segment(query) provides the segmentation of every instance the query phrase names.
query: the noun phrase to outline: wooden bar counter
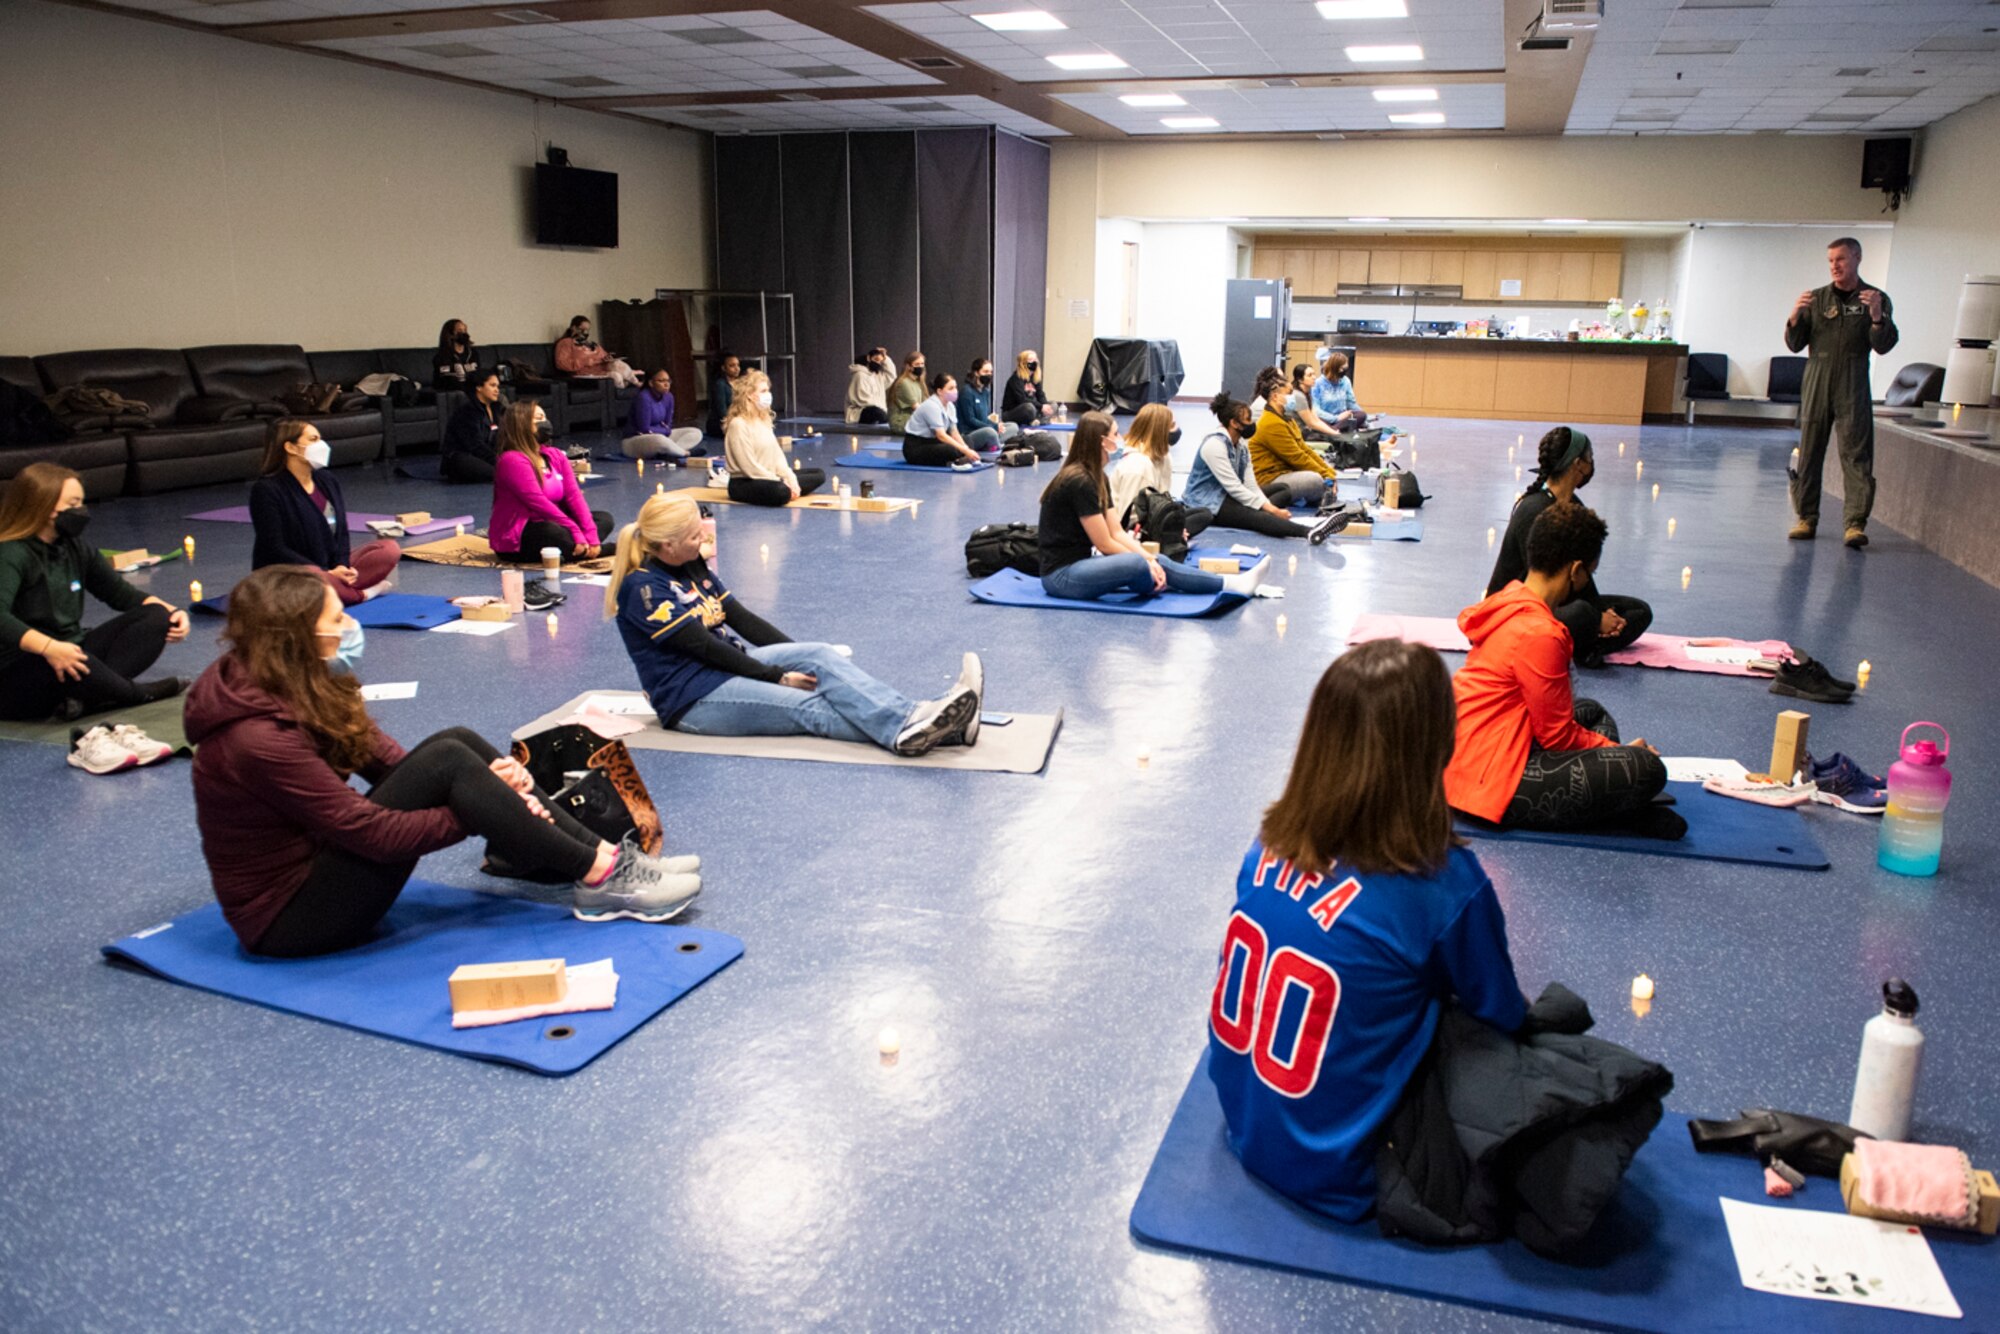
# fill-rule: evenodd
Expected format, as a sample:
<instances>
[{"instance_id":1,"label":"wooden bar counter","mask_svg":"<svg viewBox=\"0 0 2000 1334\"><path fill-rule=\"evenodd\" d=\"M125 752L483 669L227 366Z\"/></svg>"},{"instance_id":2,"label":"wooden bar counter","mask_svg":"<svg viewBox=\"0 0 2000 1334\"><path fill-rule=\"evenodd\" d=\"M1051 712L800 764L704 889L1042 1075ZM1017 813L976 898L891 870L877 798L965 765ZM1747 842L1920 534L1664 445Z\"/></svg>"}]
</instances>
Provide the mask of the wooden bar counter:
<instances>
[{"instance_id":1,"label":"wooden bar counter","mask_svg":"<svg viewBox=\"0 0 2000 1334\"><path fill-rule=\"evenodd\" d=\"M1562 342L1537 340L1372 336L1338 340L1355 347L1354 387L1357 399L1371 413L1486 419L1595 422L1637 426L1646 413L1671 414L1680 390L1688 348L1683 344L1651 342Z\"/></svg>"}]
</instances>

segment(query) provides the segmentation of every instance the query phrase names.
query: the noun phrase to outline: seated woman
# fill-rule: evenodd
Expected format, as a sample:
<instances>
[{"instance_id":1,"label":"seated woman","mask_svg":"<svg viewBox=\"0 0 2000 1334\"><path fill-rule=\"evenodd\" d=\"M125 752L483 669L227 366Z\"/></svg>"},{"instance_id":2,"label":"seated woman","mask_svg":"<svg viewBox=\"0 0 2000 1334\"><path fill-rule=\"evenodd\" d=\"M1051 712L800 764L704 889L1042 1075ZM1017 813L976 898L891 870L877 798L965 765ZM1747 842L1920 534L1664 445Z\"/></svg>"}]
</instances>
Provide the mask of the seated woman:
<instances>
[{"instance_id":1,"label":"seated woman","mask_svg":"<svg viewBox=\"0 0 2000 1334\"><path fill-rule=\"evenodd\" d=\"M912 411L904 428L903 454L906 461L917 466L941 467L981 462L981 454L958 431L954 406L959 393L955 379L948 372L938 372L930 381L931 394ZM985 448L998 450L997 438L991 430L972 435Z\"/></svg>"},{"instance_id":2,"label":"seated woman","mask_svg":"<svg viewBox=\"0 0 2000 1334\"><path fill-rule=\"evenodd\" d=\"M572 378L607 378L620 387L636 387L641 381L636 370L592 341L590 323L587 316L579 315L573 317L564 335L553 346L553 359L558 372Z\"/></svg>"},{"instance_id":3,"label":"seated woman","mask_svg":"<svg viewBox=\"0 0 2000 1334\"><path fill-rule=\"evenodd\" d=\"M1302 438L1315 442L1330 442L1334 434L1334 427L1319 415L1314 406L1312 391L1319 378L1317 368L1311 363L1297 363L1293 369L1289 391L1285 398L1285 414L1298 426Z\"/></svg>"},{"instance_id":4,"label":"seated woman","mask_svg":"<svg viewBox=\"0 0 2000 1334\"><path fill-rule=\"evenodd\" d=\"M1366 413L1358 406L1348 373L1349 363L1345 353L1336 350L1328 353L1323 366L1310 386L1313 405L1318 417L1335 432L1348 432L1362 429L1366 424Z\"/></svg>"},{"instance_id":5,"label":"seated woman","mask_svg":"<svg viewBox=\"0 0 2000 1334\"><path fill-rule=\"evenodd\" d=\"M1017 424L1005 421L994 409L992 390L993 371L990 359L979 358L972 364L964 381L960 383L955 406L959 433L976 449L986 452L998 449L1004 441L1017 437L1022 431ZM988 436L991 443L981 443Z\"/></svg>"},{"instance_id":6,"label":"seated woman","mask_svg":"<svg viewBox=\"0 0 2000 1334\"><path fill-rule=\"evenodd\" d=\"M1037 352L1031 349L1025 349L1018 353L1014 372L1006 383L1000 409L1002 418L1025 429L1054 420L1056 413L1043 391L1041 369Z\"/></svg>"},{"instance_id":7,"label":"seated woman","mask_svg":"<svg viewBox=\"0 0 2000 1334\"><path fill-rule=\"evenodd\" d=\"M463 320L446 320L440 330L437 350L433 358L433 389L460 390L468 388L468 382L480 368L480 356Z\"/></svg>"},{"instance_id":8,"label":"seated woman","mask_svg":"<svg viewBox=\"0 0 2000 1334\"><path fill-rule=\"evenodd\" d=\"M580 919L665 921L681 912L699 895L698 859L649 857L629 838L618 847L598 838L537 790L523 767L464 727L438 732L407 753L371 721L355 680L328 669L344 613L313 569L272 565L252 573L232 590L223 638L228 649L195 682L186 705L187 737L197 745L192 785L203 851L222 913L246 949L260 955L303 958L366 944L424 855L478 835L495 858L524 873L574 880L573 914ZM372 785L365 795L348 784L357 773Z\"/></svg>"},{"instance_id":9,"label":"seated woman","mask_svg":"<svg viewBox=\"0 0 2000 1334\"><path fill-rule=\"evenodd\" d=\"M1038 539L1041 583L1045 592L1057 598L1091 600L1115 593L1152 594L1168 590L1199 594L1233 591L1249 596L1257 586L1258 572L1248 570L1232 576L1215 575L1146 552L1139 541L1123 530L1112 511L1105 465L1119 443L1110 415L1092 410L1080 418L1065 462L1041 494Z\"/></svg>"},{"instance_id":10,"label":"seated woman","mask_svg":"<svg viewBox=\"0 0 2000 1334\"><path fill-rule=\"evenodd\" d=\"M829 644L790 642L781 632L737 602L700 553L705 534L698 506L685 492L655 493L621 534L604 608L615 620L646 694L664 726L700 736L803 735L874 744L903 756L920 756L939 746L976 744L983 698L983 669L976 654L965 653L957 682L942 697L913 701L868 674Z\"/></svg>"},{"instance_id":11,"label":"seated woman","mask_svg":"<svg viewBox=\"0 0 2000 1334\"><path fill-rule=\"evenodd\" d=\"M625 457L633 459L657 457L682 458L705 455L701 431L694 427L674 427L676 406L670 372L663 367L651 371L644 386L633 397L628 422L628 434L621 444Z\"/></svg>"},{"instance_id":12,"label":"seated woman","mask_svg":"<svg viewBox=\"0 0 2000 1334\"><path fill-rule=\"evenodd\" d=\"M887 349L877 346L859 355L849 368L850 376L844 404L844 420L850 424L883 424L889 421L886 393L896 377Z\"/></svg>"},{"instance_id":13,"label":"seated woman","mask_svg":"<svg viewBox=\"0 0 2000 1334\"><path fill-rule=\"evenodd\" d=\"M1454 837L1442 777L1453 743L1453 688L1436 651L1396 640L1377 640L1351 649L1328 668L1315 687L1284 791L1266 811L1238 872L1235 906L1225 930L1209 1017L1209 1073L1224 1112L1228 1142L1249 1172L1305 1207L1349 1223L1364 1219L1376 1206L1375 1154L1385 1125L1429 1050L1443 1004L1453 997L1473 1016L1505 1032L1518 1031L1527 1015L1508 949L1504 912L1477 858ZM1289 1047L1280 1042L1278 1012L1287 1006L1300 1016Z\"/></svg>"},{"instance_id":14,"label":"seated woman","mask_svg":"<svg viewBox=\"0 0 2000 1334\"><path fill-rule=\"evenodd\" d=\"M1129 511L1139 492L1150 487L1172 497L1172 473L1169 459L1171 439L1177 434L1171 409L1160 403L1148 403L1140 408L1124 438L1126 448L1107 471L1111 502L1109 512L1118 517L1121 526L1132 527ZM1210 509L1182 501L1186 512L1186 535L1190 540L1212 524L1215 516Z\"/></svg>"},{"instance_id":15,"label":"seated woman","mask_svg":"<svg viewBox=\"0 0 2000 1334\"><path fill-rule=\"evenodd\" d=\"M1291 490L1281 482L1261 488L1256 481L1247 442L1254 429L1250 407L1222 392L1211 400L1209 407L1223 429L1208 435L1199 446L1183 494L1183 504L1212 511L1214 526L1249 530L1277 538L1311 536L1328 521L1323 519L1312 526L1292 519L1289 509Z\"/></svg>"},{"instance_id":16,"label":"seated woman","mask_svg":"<svg viewBox=\"0 0 2000 1334\"><path fill-rule=\"evenodd\" d=\"M81 537L90 518L78 473L53 463L37 462L25 466L0 494L0 718L19 721L58 718L68 721L92 713L146 703L178 694L187 683L171 675L144 683L135 679L157 661L166 644L186 639L189 629L187 613L141 591L116 573L101 552ZM120 614L86 631L82 627L86 592Z\"/></svg>"},{"instance_id":17,"label":"seated woman","mask_svg":"<svg viewBox=\"0 0 2000 1334\"><path fill-rule=\"evenodd\" d=\"M502 421L495 473L494 498L489 527L489 544L498 559L512 563L540 563L543 548L558 548L564 560L591 559L601 555L601 543L613 528L609 513L589 509L564 451L549 444L551 435L546 415L538 403L522 401L509 408Z\"/></svg>"},{"instance_id":18,"label":"seated woman","mask_svg":"<svg viewBox=\"0 0 2000 1334\"><path fill-rule=\"evenodd\" d=\"M732 401L734 383L742 374L740 359L734 353L724 353L710 377L709 408L704 430L706 435L721 438L724 430L723 425Z\"/></svg>"},{"instance_id":19,"label":"seated woman","mask_svg":"<svg viewBox=\"0 0 2000 1334\"><path fill-rule=\"evenodd\" d=\"M1266 402L1249 442L1251 459L1258 485L1267 488L1280 482L1289 490L1292 504L1327 506L1328 499L1337 500L1337 471L1325 457L1306 443L1297 426L1285 412L1285 380L1277 368L1267 368L1259 377L1258 393Z\"/></svg>"},{"instance_id":20,"label":"seated woman","mask_svg":"<svg viewBox=\"0 0 2000 1334\"><path fill-rule=\"evenodd\" d=\"M724 422L725 460L730 476L727 494L736 503L778 507L818 490L827 480L823 469L801 468L794 470L775 434L770 382L762 371L747 371L734 387L728 416Z\"/></svg>"},{"instance_id":21,"label":"seated woman","mask_svg":"<svg viewBox=\"0 0 2000 1334\"><path fill-rule=\"evenodd\" d=\"M390 538L373 541L353 550L340 483L329 470L330 448L310 421L282 417L270 423L260 477L251 484L249 506L254 534L252 569L281 564L315 567L345 606L360 603L379 594L399 562L402 548Z\"/></svg>"},{"instance_id":22,"label":"seated woman","mask_svg":"<svg viewBox=\"0 0 2000 1334\"><path fill-rule=\"evenodd\" d=\"M1535 482L1515 503L1486 591L1489 596L1528 576L1528 538L1535 521L1552 506L1574 502L1577 491L1594 477L1594 459L1589 436L1570 427L1556 427L1544 435L1538 445L1538 470ZM1650 626L1654 615L1648 603L1636 598L1601 594L1591 576L1576 591L1573 599L1555 607L1556 616L1571 633L1574 660L1584 667L1603 668L1605 655L1630 647Z\"/></svg>"},{"instance_id":23,"label":"seated woman","mask_svg":"<svg viewBox=\"0 0 2000 1334\"><path fill-rule=\"evenodd\" d=\"M447 481L489 483L493 480L500 423L506 409L497 370L475 370L467 380L468 399L455 410L447 421L440 449L440 474Z\"/></svg>"},{"instance_id":24,"label":"seated woman","mask_svg":"<svg viewBox=\"0 0 2000 1334\"><path fill-rule=\"evenodd\" d=\"M1458 708L1456 742L1443 782L1453 809L1508 828L1576 829L1616 822L1619 831L1673 840L1685 834L1686 825L1670 808L1651 804L1666 784L1666 768L1655 750L1641 739L1623 745L1611 716L1595 701L1574 699L1570 682L1571 640L1553 609L1573 601L1592 574L1608 530L1596 513L1574 503L1548 508L1535 523L1528 542L1528 575L1461 613L1457 621L1473 646L1452 684Z\"/></svg>"},{"instance_id":25,"label":"seated woman","mask_svg":"<svg viewBox=\"0 0 2000 1334\"><path fill-rule=\"evenodd\" d=\"M901 373L891 385L888 392L888 424L898 434L904 433L910 416L927 395L925 356L920 350L909 354L904 360Z\"/></svg>"}]
</instances>

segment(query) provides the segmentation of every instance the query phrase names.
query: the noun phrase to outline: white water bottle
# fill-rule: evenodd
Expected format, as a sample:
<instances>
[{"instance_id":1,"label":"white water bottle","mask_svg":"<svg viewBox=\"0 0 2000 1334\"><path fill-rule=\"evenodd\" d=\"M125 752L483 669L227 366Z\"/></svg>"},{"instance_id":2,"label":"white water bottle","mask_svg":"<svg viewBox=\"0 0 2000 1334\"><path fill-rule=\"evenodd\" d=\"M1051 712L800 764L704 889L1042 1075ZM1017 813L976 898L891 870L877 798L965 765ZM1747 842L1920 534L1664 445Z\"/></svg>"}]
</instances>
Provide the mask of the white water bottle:
<instances>
[{"instance_id":1,"label":"white water bottle","mask_svg":"<svg viewBox=\"0 0 2000 1334\"><path fill-rule=\"evenodd\" d=\"M1901 978L1892 978L1882 986L1883 1011L1866 1023L1848 1124L1883 1141L1907 1140L1925 1038L1914 1022L1919 1002L1914 990Z\"/></svg>"}]
</instances>

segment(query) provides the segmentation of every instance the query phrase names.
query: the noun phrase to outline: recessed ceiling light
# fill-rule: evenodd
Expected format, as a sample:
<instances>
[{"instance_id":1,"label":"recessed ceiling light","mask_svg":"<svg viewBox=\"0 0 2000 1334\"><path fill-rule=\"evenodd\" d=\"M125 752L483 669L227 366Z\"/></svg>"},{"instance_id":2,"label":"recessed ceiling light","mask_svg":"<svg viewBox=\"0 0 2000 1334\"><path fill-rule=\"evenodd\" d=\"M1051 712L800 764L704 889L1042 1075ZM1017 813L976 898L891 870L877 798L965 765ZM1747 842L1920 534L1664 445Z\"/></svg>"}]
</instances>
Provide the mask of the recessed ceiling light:
<instances>
[{"instance_id":1,"label":"recessed ceiling light","mask_svg":"<svg viewBox=\"0 0 2000 1334\"><path fill-rule=\"evenodd\" d=\"M1356 63L1412 62L1423 60L1422 46L1414 44L1393 44L1389 45L1365 45L1349 46L1345 48L1346 58Z\"/></svg>"},{"instance_id":2,"label":"recessed ceiling light","mask_svg":"<svg viewBox=\"0 0 2000 1334\"><path fill-rule=\"evenodd\" d=\"M1210 129L1219 128L1219 121L1212 117L1201 116L1163 117L1160 123L1167 128L1181 130Z\"/></svg>"},{"instance_id":3,"label":"recessed ceiling light","mask_svg":"<svg viewBox=\"0 0 2000 1334\"><path fill-rule=\"evenodd\" d=\"M1437 90L1429 88L1398 88L1378 88L1373 91L1374 100L1385 103L1396 102L1436 102L1439 97Z\"/></svg>"},{"instance_id":4,"label":"recessed ceiling light","mask_svg":"<svg viewBox=\"0 0 2000 1334\"><path fill-rule=\"evenodd\" d=\"M1393 124L1407 126L1432 126L1445 124L1446 118L1443 112L1416 112L1416 113L1389 114L1388 120Z\"/></svg>"},{"instance_id":5,"label":"recessed ceiling light","mask_svg":"<svg viewBox=\"0 0 2000 1334\"><path fill-rule=\"evenodd\" d=\"M975 21L995 31L1053 31L1066 29L1067 25L1055 16L1039 10L1024 10L1014 12L971 15Z\"/></svg>"},{"instance_id":6,"label":"recessed ceiling light","mask_svg":"<svg viewBox=\"0 0 2000 1334\"><path fill-rule=\"evenodd\" d=\"M1152 108L1173 107L1186 105L1185 99L1178 94L1168 93L1136 94L1121 95L1119 99L1125 105L1136 108Z\"/></svg>"},{"instance_id":7,"label":"recessed ceiling light","mask_svg":"<svg viewBox=\"0 0 2000 1334\"><path fill-rule=\"evenodd\" d=\"M1328 20L1371 19L1408 17L1405 0L1317 0L1317 8L1321 16Z\"/></svg>"},{"instance_id":8,"label":"recessed ceiling light","mask_svg":"<svg viewBox=\"0 0 2000 1334\"><path fill-rule=\"evenodd\" d=\"M1590 220L1583 218L1544 218L1541 222L1545 225L1555 225L1570 226L1587 224Z\"/></svg>"},{"instance_id":9,"label":"recessed ceiling light","mask_svg":"<svg viewBox=\"0 0 2000 1334\"><path fill-rule=\"evenodd\" d=\"M1067 71L1079 71L1124 68L1128 62L1108 52L1051 55L1047 57L1048 63Z\"/></svg>"}]
</instances>

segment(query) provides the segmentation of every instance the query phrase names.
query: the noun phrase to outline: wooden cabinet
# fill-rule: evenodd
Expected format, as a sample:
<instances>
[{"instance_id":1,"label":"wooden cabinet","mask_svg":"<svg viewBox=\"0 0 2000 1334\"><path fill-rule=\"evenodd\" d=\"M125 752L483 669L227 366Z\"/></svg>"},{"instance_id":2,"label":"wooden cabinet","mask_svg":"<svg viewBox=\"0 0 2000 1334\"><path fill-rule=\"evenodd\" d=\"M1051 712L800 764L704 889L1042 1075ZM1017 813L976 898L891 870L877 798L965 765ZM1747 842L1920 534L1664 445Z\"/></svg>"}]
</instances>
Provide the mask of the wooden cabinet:
<instances>
[{"instance_id":1,"label":"wooden cabinet","mask_svg":"<svg viewBox=\"0 0 2000 1334\"><path fill-rule=\"evenodd\" d=\"M1333 299L1343 285L1436 285L1460 287L1464 301L1539 304L1599 304L1621 294L1622 253L1614 250L1512 250L1469 246L1465 248L1364 248L1348 246L1311 246L1258 245L1252 252L1251 277L1290 280L1295 297ZM1520 284L1512 295L1502 294L1502 284L1510 280Z\"/></svg>"},{"instance_id":2,"label":"wooden cabinet","mask_svg":"<svg viewBox=\"0 0 2000 1334\"><path fill-rule=\"evenodd\" d=\"M1593 257L1588 251L1563 252L1559 258L1557 300L1564 302L1579 302L1591 300L1592 288L1591 281Z\"/></svg>"},{"instance_id":3,"label":"wooden cabinet","mask_svg":"<svg viewBox=\"0 0 2000 1334\"><path fill-rule=\"evenodd\" d=\"M1258 245L1253 252L1251 266L1251 277L1263 279L1275 279L1293 277L1294 253L1291 249Z\"/></svg>"},{"instance_id":4,"label":"wooden cabinet","mask_svg":"<svg viewBox=\"0 0 2000 1334\"><path fill-rule=\"evenodd\" d=\"M1497 253L1489 250L1474 250L1465 253L1463 261L1462 295L1465 300L1489 301L1497 297Z\"/></svg>"},{"instance_id":5,"label":"wooden cabinet","mask_svg":"<svg viewBox=\"0 0 2000 1334\"><path fill-rule=\"evenodd\" d=\"M1509 251L1495 252L1495 276L1494 297L1498 300L1525 299L1529 256L1527 252ZM1515 285L1510 294L1508 287L1510 282Z\"/></svg>"},{"instance_id":6,"label":"wooden cabinet","mask_svg":"<svg viewBox=\"0 0 2000 1334\"><path fill-rule=\"evenodd\" d=\"M1522 294L1524 299L1532 302L1543 303L1559 300L1562 254L1552 251L1538 251L1527 254L1527 275Z\"/></svg>"},{"instance_id":7,"label":"wooden cabinet","mask_svg":"<svg viewBox=\"0 0 2000 1334\"><path fill-rule=\"evenodd\" d=\"M1430 283L1442 285L1463 285L1465 278L1466 253L1462 251L1440 250L1431 253Z\"/></svg>"},{"instance_id":8,"label":"wooden cabinet","mask_svg":"<svg viewBox=\"0 0 2000 1334\"><path fill-rule=\"evenodd\" d=\"M1370 252L1364 249L1343 249L1338 252L1339 256L1339 264L1338 275L1340 284L1366 284L1369 280Z\"/></svg>"},{"instance_id":9,"label":"wooden cabinet","mask_svg":"<svg viewBox=\"0 0 2000 1334\"><path fill-rule=\"evenodd\" d=\"M1405 285L1423 285L1431 282L1433 252L1429 250L1402 250L1399 257L1400 271L1398 281Z\"/></svg>"},{"instance_id":10,"label":"wooden cabinet","mask_svg":"<svg viewBox=\"0 0 2000 1334\"><path fill-rule=\"evenodd\" d=\"M1312 276L1309 285L1304 289L1307 294L1324 297L1332 297L1336 294L1340 281L1341 252L1328 249L1317 249L1309 252Z\"/></svg>"},{"instance_id":11,"label":"wooden cabinet","mask_svg":"<svg viewBox=\"0 0 2000 1334\"><path fill-rule=\"evenodd\" d=\"M1368 281L1373 284L1393 284L1401 281L1401 262L1402 252L1398 250L1375 250L1370 252Z\"/></svg>"},{"instance_id":12,"label":"wooden cabinet","mask_svg":"<svg viewBox=\"0 0 2000 1334\"><path fill-rule=\"evenodd\" d=\"M1593 254L1588 299L1597 302L1606 302L1619 295L1622 283L1622 254L1618 252L1599 252Z\"/></svg>"}]
</instances>

